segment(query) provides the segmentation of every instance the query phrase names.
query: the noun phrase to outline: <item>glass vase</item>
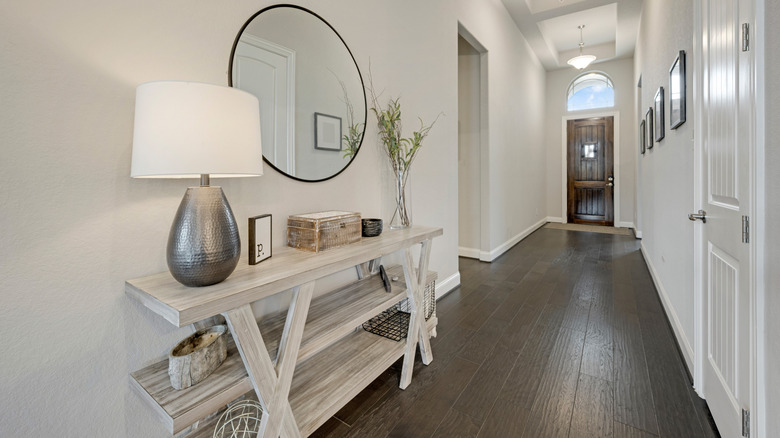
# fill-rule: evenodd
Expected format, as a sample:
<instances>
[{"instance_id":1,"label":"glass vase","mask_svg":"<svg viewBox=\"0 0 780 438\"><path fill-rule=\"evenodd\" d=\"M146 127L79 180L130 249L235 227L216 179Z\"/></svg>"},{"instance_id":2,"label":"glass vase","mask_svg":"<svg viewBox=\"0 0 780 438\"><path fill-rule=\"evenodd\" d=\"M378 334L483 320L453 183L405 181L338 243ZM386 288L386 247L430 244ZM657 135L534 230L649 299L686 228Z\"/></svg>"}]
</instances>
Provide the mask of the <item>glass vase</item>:
<instances>
[{"instance_id":1,"label":"glass vase","mask_svg":"<svg viewBox=\"0 0 780 438\"><path fill-rule=\"evenodd\" d=\"M401 229L410 228L412 224L411 197L411 186L408 169L407 171L395 173L395 179L394 183L395 189L395 195L394 199L395 203L393 215L390 221L389 229Z\"/></svg>"}]
</instances>

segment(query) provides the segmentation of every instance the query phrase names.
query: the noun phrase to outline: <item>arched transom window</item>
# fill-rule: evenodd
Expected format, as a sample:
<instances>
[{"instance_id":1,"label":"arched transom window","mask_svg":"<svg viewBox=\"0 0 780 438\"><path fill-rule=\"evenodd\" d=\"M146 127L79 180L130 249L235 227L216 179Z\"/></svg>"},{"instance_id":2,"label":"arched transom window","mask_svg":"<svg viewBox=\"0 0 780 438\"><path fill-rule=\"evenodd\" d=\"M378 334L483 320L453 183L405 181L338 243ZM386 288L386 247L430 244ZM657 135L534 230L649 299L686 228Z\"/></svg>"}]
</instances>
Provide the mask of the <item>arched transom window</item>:
<instances>
[{"instance_id":1,"label":"arched transom window","mask_svg":"<svg viewBox=\"0 0 780 438\"><path fill-rule=\"evenodd\" d=\"M598 72L589 72L579 76L572 81L569 87L567 95L567 110L572 111L601 108L608 108L614 106L614 89L612 81L606 74Z\"/></svg>"}]
</instances>

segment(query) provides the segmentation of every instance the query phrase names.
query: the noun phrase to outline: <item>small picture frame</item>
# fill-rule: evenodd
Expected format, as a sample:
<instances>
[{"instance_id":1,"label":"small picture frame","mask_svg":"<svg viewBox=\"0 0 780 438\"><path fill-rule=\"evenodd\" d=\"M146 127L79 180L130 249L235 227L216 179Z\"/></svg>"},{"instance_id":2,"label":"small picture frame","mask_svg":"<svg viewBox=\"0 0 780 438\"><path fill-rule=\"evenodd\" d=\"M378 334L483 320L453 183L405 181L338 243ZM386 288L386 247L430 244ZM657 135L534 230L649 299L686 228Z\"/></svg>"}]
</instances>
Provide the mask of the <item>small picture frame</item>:
<instances>
[{"instance_id":1,"label":"small picture frame","mask_svg":"<svg viewBox=\"0 0 780 438\"><path fill-rule=\"evenodd\" d=\"M255 265L271 257L272 255L272 214L265 214L249 218L249 265Z\"/></svg>"},{"instance_id":2,"label":"small picture frame","mask_svg":"<svg viewBox=\"0 0 780 438\"><path fill-rule=\"evenodd\" d=\"M675 129L685 123L686 119L686 55L684 50L681 50L670 69L669 97L670 101L669 111L670 121L670 129Z\"/></svg>"},{"instance_id":3,"label":"small picture frame","mask_svg":"<svg viewBox=\"0 0 780 438\"><path fill-rule=\"evenodd\" d=\"M315 112L315 149L333 151L341 151L342 147L342 118Z\"/></svg>"},{"instance_id":4,"label":"small picture frame","mask_svg":"<svg viewBox=\"0 0 780 438\"><path fill-rule=\"evenodd\" d=\"M654 121L653 109L651 106L647 111L645 116L646 130L646 141L647 149L652 149L654 145L653 137Z\"/></svg>"},{"instance_id":5,"label":"small picture frame","mask_svg":"<svg viewBox=\"0 0 780 438\"><path fill-rule=\"evenodd\" d=\"M661 85L655 95L654 102L654 106L655 110L654 119L655 124L654 127L655 141L660 142L665 136L665 128L664 101L664 89Z\"/></svg>"},{"instance_id":6,"label":"small picture frame","mask_svg":"<svg viewBox=\"0 0 780 438\"><path fill-rule=\"evenodd\" d=\"M641 154L645 154L646 152L646 136L647 138L646 123L643 119L640 123L639 130L640 137L639 138L640 150Z\"/></svg>"}]
</instances>

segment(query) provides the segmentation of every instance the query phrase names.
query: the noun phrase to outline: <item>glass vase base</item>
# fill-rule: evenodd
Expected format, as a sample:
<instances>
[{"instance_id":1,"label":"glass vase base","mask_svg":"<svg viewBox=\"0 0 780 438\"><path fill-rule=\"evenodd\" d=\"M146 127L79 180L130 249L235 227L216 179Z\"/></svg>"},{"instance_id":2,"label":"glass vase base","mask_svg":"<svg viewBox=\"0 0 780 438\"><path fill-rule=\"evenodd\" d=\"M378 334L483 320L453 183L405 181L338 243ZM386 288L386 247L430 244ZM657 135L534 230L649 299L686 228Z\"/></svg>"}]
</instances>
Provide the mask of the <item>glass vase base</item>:
<instances>
[{"instance_id":1,"label":"glass vase base","mask_svg":"<svg viewBox=\"0 0 780 438\"><path fill-rule=\"evenodd\" d=\"M410 224L406 225L400 224L392 224L388 227L393 230L403 229L407 229L412 227L412 225Z\"/></svg>"}]
</instances>

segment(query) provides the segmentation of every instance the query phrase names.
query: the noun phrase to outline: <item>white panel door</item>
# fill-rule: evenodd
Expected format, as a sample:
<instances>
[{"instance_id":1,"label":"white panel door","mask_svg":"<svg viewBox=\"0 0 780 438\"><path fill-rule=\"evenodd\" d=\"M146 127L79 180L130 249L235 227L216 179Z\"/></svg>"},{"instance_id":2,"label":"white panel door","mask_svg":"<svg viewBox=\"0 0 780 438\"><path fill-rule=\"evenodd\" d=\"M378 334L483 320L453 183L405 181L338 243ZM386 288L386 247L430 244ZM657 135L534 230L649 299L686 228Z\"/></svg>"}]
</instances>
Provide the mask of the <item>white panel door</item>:
<instances>
[{"instance_id":1,"label":"white panel door","mask_svg":"<svg viewBox=\"0 0 780 438\"><path fill-rule=\"evenodd\" d=\"M741 47L741 23L752 22L750 0L702 0L702 120L701 180L703 208L706 212L706 223L701 224L702 230L701 280L703 287L703 375L702 390L721 434L724 438L742 436L741 409L749 410L751 398L751 343L752 309L750 244L742 240L742 217L750 215L751 191L751 171L753 87L752 54Z\"/></svg>"},{"instance_id":2,"label":"white panel door","mask_svg":"<svg viewBox=\"0 0 780 438\"><path fill-rule=\"evenodd\" d=\"M295 74L294 51L258 38L244 35L237 44L233 64L232 86L254 94L260 100L261 133L263 154L269 162L289 175L295 176L295 153L294 140L295 118Z\"/></svg>"}]
</instances>

